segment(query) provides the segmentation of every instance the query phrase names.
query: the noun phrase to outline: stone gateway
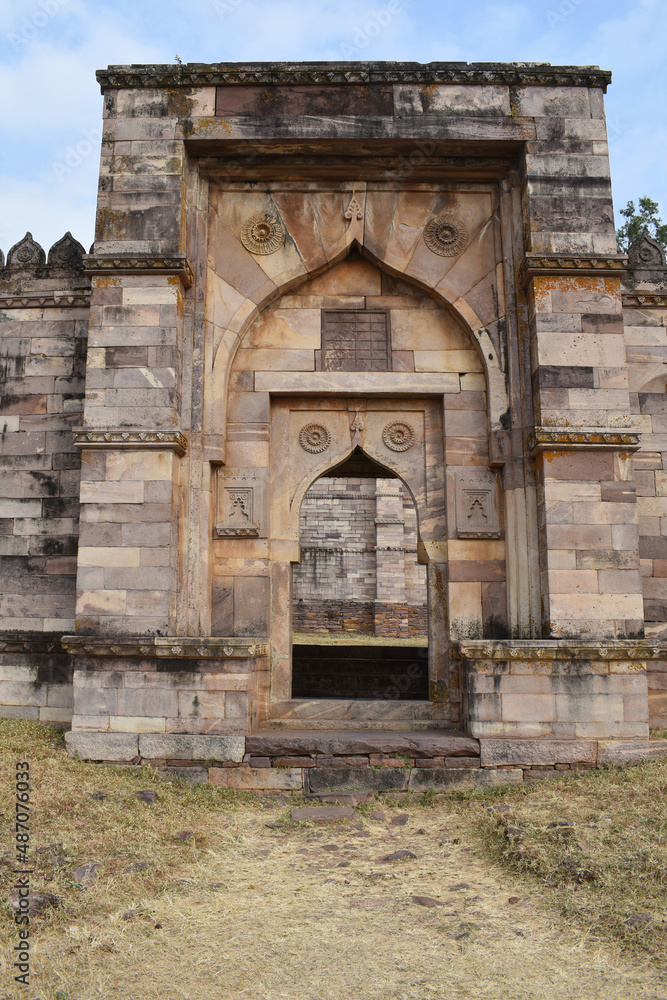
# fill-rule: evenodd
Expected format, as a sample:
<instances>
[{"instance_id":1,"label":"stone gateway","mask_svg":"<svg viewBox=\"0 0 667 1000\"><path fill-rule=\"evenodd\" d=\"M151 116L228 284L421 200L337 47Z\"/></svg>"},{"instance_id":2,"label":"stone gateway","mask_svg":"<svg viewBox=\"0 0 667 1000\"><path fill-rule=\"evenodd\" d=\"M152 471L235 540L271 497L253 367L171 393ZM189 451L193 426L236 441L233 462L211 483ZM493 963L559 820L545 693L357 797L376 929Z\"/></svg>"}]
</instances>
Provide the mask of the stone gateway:
<instances>
[{"instance_id":1,"label":"stone gateway","mask_svg":"<svg viewBox=\"0 0 667 1000\"><path fill-rule=\"evenodd\" d=\"M645 235L625 257L615 239L603 98L611 74L600 69L529 64L316 63L112 66L98 74L105 102L95 243L89 253L68 233L46 253L29 233L0 260L0 714L69 726L68 749L86 759L154 763L224 786L255 789L428 788L512 782L559 768L584 767L641 755L651 725L667 726L667 417L667 269L662 248Z\"/></svg>"}]
</instances>

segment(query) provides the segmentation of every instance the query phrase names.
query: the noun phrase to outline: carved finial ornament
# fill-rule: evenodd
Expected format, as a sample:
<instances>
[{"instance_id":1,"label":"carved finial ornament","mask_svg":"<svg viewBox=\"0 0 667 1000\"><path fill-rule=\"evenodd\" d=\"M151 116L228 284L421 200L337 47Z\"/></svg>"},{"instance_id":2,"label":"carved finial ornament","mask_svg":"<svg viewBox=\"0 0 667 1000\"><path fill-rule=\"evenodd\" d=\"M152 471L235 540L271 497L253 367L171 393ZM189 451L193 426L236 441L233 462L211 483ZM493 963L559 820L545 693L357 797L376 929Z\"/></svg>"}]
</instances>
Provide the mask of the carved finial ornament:
<instances>
[{"instance_id":1,"label":"carved finial ornament","mask_svg":"<svg viewBox=\"0 0 667 1000\"><path fill-rule=\"evenodd\" d=\"M351 220L354 219L361 220L363 217L363 211L359 202L354 193L344 213L344 217Z\"/></svg>"},{"instance_id":2,"label":"carved finial ornament","mask_svg":"<svg viewBox=\"0 0 667 1000\"><path fill-rule=\"evenodd\" d=\"M628 253L628 259L629 267L634 270L641 269L665 268L665 253L660 244L647 233L645 231L630 247Z\"/></svg>"},{"instance_id":3,"label":"carved finial ornament","mask_svg":"<svg viewBox=\"0 0 667 1000\"><path fill-rule=\"evenodd\" d=\"M7 267L24 268L43 266L46 262L46 255L44 250L37 242L33 240L31 232L27 232L24 237L11 248L7 256Z\"/></svg>"},{"instance_id":4,"label":"carved finial ornament","mask_svg":"<svg viewBox=\"0 0 667 1000\"><path fill-rule=\"evenodd\" d=\"M264 216L252 216L246 220L241 229L240 238L243 245L250 253L262 255L272 254L285 244L286 232L281 221L274 216L268 214Z\"/></svg>"},{"instance_id":5,"label":"carved finial ornament","mask_svg":"<svg viewBox=\"0 0 667 1000\"><path fill-rule=\"evenodd\" d=\"M73 237L69 230L65 235L50 248L48 256L48 266L55 266L72 270L79 270L83 268L83 263L82 259L86 249L77 241Z\"/></svg>"},{"instance_id":6,"label":"carved finial ornament","mask_svg":"<svg viewBox=\"0 0 667 1000\"><path fill-rule=\"evenodd\" d=\"M460 220L447 215L440 215L431 219L425 226L423 236L424 240L431 251L441 256L455 256L463 252L468 245L469 237L465 224Z\"/></svg>"}]
</instances>

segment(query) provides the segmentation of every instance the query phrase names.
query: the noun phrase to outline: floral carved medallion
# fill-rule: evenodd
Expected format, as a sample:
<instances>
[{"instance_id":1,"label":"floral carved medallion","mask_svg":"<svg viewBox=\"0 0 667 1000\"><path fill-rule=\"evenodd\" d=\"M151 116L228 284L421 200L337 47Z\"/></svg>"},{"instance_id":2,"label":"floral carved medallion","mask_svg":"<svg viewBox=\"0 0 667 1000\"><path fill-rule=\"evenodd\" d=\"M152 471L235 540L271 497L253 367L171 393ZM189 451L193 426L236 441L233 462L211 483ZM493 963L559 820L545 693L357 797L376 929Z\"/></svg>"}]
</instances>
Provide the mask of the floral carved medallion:
<instances>
[{"instance_id":1,"label":"floral carved medallion","mask_svg":"<svg viewBox=\"0 0 667 1000\"><path fill-rule=\"evenodd\" d=\"M273 216L267 215L265 216L252 216L246 220L241 229L240 238L243 245L248 251L254 254L272 254L285 244L286 232L282 222Z\"/></svg>"},{"instance_id":2,"label":"floral carved medallion","mask_svg":"<svg viewBox=\"0 0 667 1000\"><path fill-rule=\"evenodd\" d=\"M461 253L467 247L469 240L467 228L463 222L450 216L440 215L429 220L424 229L424 240L431 251L442 256L455 256Z\"/></svg>"},{"instance_id":3,"label":"floral carved medallion","mask_svg":"<svg viewBox=\"0 0 667 1000\"><path fill-rule=\"evenodd\" d=\"M322 425L312 423L304 426L299 433L299 443L304 450L310 453L316 454L325 451L329 446L331 438L329 430Z\"/></svg>"},{"instance_id":4,"label":"floral carved medallion","mask_svg":"<svg viewBox=\"0 0 667 1000\"><path fill-rule=\"evenodd\" d=\"M400 421L396 421L387 425L384 429L382 437L386 447L393 451L398 452L406 451L414 444L415 436L413 429L409 424Z\"/></svg>"}]
</instances>

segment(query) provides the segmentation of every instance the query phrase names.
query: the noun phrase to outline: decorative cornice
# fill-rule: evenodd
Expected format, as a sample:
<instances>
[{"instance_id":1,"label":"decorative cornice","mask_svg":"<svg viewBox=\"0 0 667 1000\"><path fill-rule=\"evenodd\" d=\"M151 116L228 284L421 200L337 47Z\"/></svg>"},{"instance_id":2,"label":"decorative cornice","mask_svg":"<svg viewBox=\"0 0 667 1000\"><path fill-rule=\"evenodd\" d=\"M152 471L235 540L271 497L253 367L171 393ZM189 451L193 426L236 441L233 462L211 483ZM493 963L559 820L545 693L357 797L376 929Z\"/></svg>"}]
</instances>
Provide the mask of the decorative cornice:
<instances>
[{"instance_id":1,"label":"decorative cornice","mask_svg":"<svg viewBox=\"0 0 667 1000\"><path fill-rule=\"evenodd\" d=\"M631 292L622 292L622 304L626 307L667 307L667 292L654 292L635 291Z\"/></svg>"},{"instance_id":2,"label":"decorative cornice","mask_svg":"<svg viewBox=\"0 0 667 1000\"><path fill-rule=\"evenodd\" d=\"M214 533L216 537L220 538L243 537L259 537L260 529L257 524L236 527L221 523L215 525Z\"/></svg>"},{"instance_id":3,"label":"decorative cornice","mask_svg":"<svg viewBox=\"0 0 667 1000\"><path fill-rule=\"evenodd\" d=\"M21 308L42 308L57 307L61 308L83 306L88 307L90 303L90 289L85 289L24 293L0 293L0 308L4 309Z\"/></svg>"},{"instance_id":4,"label":"decorative cornice","mask_svg":"<svg viewBox=\"0 0 667 1000\"><path fill-rule=\"evenodd\" d=\"M162 273L179 275L186 288L190 288L194 280L193 270L185 254L177 254L165 256L137 255L95 255L85 255L83 259L85 273L90 275L149 274Z\"/></svg>"},{"instance_id":5,"label":"decorative cornice","mask_svg":"<svg viewBox=\"0 0 667 1000\"><path fill-rule=\"evenodd\" d=\"M498 84L514 86L595 87L606 91L612 73L595 66L553 66L549 64L432 62L425 64L413 62L362 62L266 63L242 63L135 65L112 65L95 73L102 91L115 88L197 87L220 85L260 85L385 84Z\"/></svg>"},{"instance_id":6,"label":"decorative cornice","mask_svg":"<svg viewBox=\"0 0 667 1000\"><path fill-rule=\"evenodd\" d=\"M548 254L526 253L521 266L520 277L524 286L537 276L560 276L589 275L597 277L620 277L627 271L627 256L622 254L612 255L569 254L557 253Z\"/></svg>"},{"instance_id":7,"label":"decorative cornice","mask_svg":"<svg viewBox=\"0 0 667 1000\"><path fill-rule=\"evenodd\" d=\"M0 636L0 653L46 653L51 654L64 652L59 635L29 636L19 633L12 635L5 633Z\"/></svg>"},{"instance_id":8,"label":"decorative cornice","mask_svg":"<svg viewBox=\"0 0 667 1000\"><path fill-rule=\"evenodd\" d=\"M644 660L663 659L667 656L667 643L652 643L645 640L610 640L606 641L566 640L537 640L464 640L452 644L452 654L458 659L473 661L494 660L548 661L553 660L594 660L598 661L621 660L640 661Z\"/></svg>"},{"instance_id":9,"label":"decorative cornice","mask_svg":"<svg viewBox=\"0 0 667 1000\"><path fill-rule=\"evenodd\" d=\"M73 428L73 446L86 450L107 448L112 449L143 450L172 450L181 455L185 453L187 445L187 437L178 429L164 431L160 430L89 429L79 428Z\"/></svg>"},{"instance_id":10,"label":"decorative cornice","mask_svg":"<svg viewBox=\"0 0 667 1000\"><path fill-rule=\"evenodd\" d=\"M593 428L569 428L542 426L534 429L528 437L528 452L534 453L546 450L586 450L584 449L635 451L640 447L640 434L632 431L622 431Z\"/></svg>"},{"instance_id":11,"label":"decorative cornice","mask_svg":"<svg viewBox=\"0 0 667 1000\"><path fill-rule=\"evenodd\" d=\"M259 657L268 655L268 646L265 641L252 638L239 637L221 638L199 637L160 637L146 636L138 637L106 638L66 635L62 637L62 645L67 652L75 656L110 657L147 657L189 659L231 659Z\"/></svg>"}]
</instances>

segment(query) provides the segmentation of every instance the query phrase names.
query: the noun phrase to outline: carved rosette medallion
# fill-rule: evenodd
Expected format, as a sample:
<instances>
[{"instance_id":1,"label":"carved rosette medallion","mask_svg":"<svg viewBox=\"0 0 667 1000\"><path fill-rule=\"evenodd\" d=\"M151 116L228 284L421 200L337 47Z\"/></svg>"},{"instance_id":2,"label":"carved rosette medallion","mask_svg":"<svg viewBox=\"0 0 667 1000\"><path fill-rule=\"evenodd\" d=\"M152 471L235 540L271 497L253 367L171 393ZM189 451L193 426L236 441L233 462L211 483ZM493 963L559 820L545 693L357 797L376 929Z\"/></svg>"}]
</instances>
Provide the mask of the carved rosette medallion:
<instances>
[{"instance_id":1,"label":"carved rosette medallion","mask_svg":"<svg viewBox=\"0 0 667 1000\"><path fill-rule=\"evenodd\" d=\"M402 452L407 450L414 444L415 436L413 428L409 424L400 421L396 421L385 426L382 436L385 446L394 452Z\"/></svg>"},{"instance_id":2,"label":"carved rosette medallion","mask_svg":"<svg viewBox=\"0 0 667 1000\"><path fill-rule=\"evenodd\" d=\"M299 442L302 448L306 451L313 454L317 454L326 450L329 446L331 438L329 430L325 426L314 423L303 426L299 434Z\"/></svg>"},{"instance_id":3,"label":"carved rosette medallion","mask_svg":"<svg viewBox=\"0 0 667 1000\"><path fill-rule=\"evenodd\" d=\"M273 216L267 215L265 216L252 216L246 220L241 229L240 238L244 247L251 253L264 255L273 253L285 244L286 232L282 222Z\"/></svg>"},{"instance_id":4,"label":"carved rosette medallion","mask_svg":"<svg viewBox=\"0 0 667 1000\"><path fill-rule=\"evenodd\" d=\"M431 219L425 226L423 235L424 240L431 251L441 256L455 256L463 252L468 245L469 237L467 229L464 223L458 219L444 215L440 215Z\"/></svg>"},{"instance_id":5,"label":"carved rosette medallion","mask_svg":"<svg viewBox=\"0 0 667 1000\"><path fill-rule=\"evenodd\" d=\"M26 232L25 236L9 250L7 257L7 266L11 268L24 268L41 266L46 263L46 255L42 247L35 241L34 241L30 232Z\"/></svg>"}]
</instances>

